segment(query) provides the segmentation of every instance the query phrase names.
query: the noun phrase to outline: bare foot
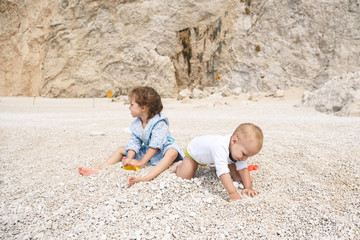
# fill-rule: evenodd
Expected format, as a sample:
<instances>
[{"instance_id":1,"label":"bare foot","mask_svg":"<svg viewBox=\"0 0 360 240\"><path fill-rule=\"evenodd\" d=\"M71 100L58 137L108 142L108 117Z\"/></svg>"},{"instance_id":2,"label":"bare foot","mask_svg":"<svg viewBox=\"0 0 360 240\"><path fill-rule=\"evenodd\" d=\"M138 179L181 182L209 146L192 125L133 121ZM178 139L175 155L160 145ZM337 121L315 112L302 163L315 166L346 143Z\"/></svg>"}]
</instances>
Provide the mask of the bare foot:
<instances>
[{"instance_id":1,"label":"bare foot","mask_svg":"<svg viewBox=\"0 0 360 240\"><path fill-rule=\"evenodd\" d=\"M134 176L130 176L128 180L129 186L131 186L135 184L136 183L143 181L143 179L139 177Z\"/></svg>"},{"instance_id":2,"label":"bare foot","mask_svg":"<svg viewBox=\"0 0 360 240\"><path fill-rule=\"evenodd\" d=\"M170 173L176 173L176 171L178 167L182 162L183 161L179 161L175 163L170 169Z\"/></svg>"},{"instance_id":3,"label":"bare foot","mask_svg":"<svg viewBox=\"0 0 360 240\"><path fill-rule=\"evenodd\" d=\"M93 174L97 174L99 170L100 169L93 169L79 166L78 169L79 174L81 174L83 176L89 176Z\"/></svg>"}]
</instances>

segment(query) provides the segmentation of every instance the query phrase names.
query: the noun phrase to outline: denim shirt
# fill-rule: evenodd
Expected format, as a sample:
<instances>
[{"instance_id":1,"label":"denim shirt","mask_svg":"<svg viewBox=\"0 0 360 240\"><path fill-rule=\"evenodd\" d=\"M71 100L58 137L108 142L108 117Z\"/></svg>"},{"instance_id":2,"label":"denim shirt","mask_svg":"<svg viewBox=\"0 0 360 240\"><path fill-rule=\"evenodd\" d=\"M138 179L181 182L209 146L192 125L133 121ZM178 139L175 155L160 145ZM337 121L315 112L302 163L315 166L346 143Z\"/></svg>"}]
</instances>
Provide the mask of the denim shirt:
<instances>
[{"instance_id":1,"label":"denim shirt","mask_svg":"<svg viewBox=\"0 0 360 240\"><path fill-rule=\"evenodd\" d=\"M142 126L142 122L140 118L137 118L131 125L130 129L132 133L131 137L126 147L126 153L128 150L132 150L136 153L135 158L140 161L150 147L153 148L158 149L158 152L150 159L151 165L156 165L163 157L165 153L168 149L173 148L178 151L179 155L183 158L184 154L181 148L177 144L174 139L170 135L169 127L169 123L168 118L161 114L157 114L150 119L144 129Z\"/></svg>"}]
</instances>

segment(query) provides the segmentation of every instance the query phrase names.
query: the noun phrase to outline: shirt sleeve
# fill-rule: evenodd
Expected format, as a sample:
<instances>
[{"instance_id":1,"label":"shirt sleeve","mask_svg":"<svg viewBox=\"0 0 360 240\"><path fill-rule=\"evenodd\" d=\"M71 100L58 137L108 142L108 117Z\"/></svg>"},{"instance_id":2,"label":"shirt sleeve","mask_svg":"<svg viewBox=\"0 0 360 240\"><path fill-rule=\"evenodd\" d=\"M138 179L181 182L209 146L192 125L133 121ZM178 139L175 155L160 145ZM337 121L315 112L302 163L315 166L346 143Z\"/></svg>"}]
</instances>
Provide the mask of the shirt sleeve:
<instances>
[{"instance_id":1,"label":"shirt sleeve","mask_svg":"<svg viewBox=\"0 0 360 240\"><path fill-rule=\"evenodd\" d=\"M247 164L247 162L245 161L236 161L235 166L236 164L236 170L241 170L248 167Z\"/></svg>"},{"instance_id":2,"label":"shirt sleeve","mask_svg":"<svg viewBox=\"0 0 360 240\"><path fill-rule=\"evenodd\" d=\"M126 146L125 149L126 153L128 150L132 150L137 154L139 153L142 143L142 142L133 132L131 136L131 137Z\"/></svg>"},{"instance_id":3,"label":"shirt sleeve","mask_svg":"<svg viewBox=\"0 0 360 240\"><path fill-rule=\"evenodd\" d=\"M162 149L163 146L166 142L167 138L169 135L169 129L168 124L164 121L159 121L154 127L151 133L151 136L149 142L149 147L157 149Z\"/></svg>"},{"instance_id":4,"label":"shirt sleeve","mask_svg":"<svg viewBox=\"0 0 360 240\"><path fill-rule=\"evenodd\" d=\"M213 158L215 165L216 169L216 173L219 178L222 174L229 173L230 171L228 167L228 163L227 160L228 156L228 152L222 147L217 147L213 150L212 154L214 159Z\"/></svg>"}]
</instances>

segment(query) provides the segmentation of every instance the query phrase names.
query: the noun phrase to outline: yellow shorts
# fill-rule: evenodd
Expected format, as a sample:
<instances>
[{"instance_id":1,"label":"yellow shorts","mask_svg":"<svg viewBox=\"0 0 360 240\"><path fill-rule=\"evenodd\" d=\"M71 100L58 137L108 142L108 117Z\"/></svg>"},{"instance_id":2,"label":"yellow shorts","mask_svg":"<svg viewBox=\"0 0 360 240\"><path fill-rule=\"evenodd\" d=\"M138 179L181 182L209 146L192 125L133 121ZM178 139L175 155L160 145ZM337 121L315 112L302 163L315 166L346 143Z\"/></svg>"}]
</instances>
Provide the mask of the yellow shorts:
<instances>
[{"instance_id":1,"label":"yellow shorts","mask_svg":"<svg viewBox=\"0 0 360 240\"><path fill-rule=\"evenodd\" d=\"M186 148L184 151L186 157L187 156L188 157L197 163L198 165L202 166L206 166L209 164L200 164L192 157L191 156L188 152Z\"/></svg>"}]
</instances>

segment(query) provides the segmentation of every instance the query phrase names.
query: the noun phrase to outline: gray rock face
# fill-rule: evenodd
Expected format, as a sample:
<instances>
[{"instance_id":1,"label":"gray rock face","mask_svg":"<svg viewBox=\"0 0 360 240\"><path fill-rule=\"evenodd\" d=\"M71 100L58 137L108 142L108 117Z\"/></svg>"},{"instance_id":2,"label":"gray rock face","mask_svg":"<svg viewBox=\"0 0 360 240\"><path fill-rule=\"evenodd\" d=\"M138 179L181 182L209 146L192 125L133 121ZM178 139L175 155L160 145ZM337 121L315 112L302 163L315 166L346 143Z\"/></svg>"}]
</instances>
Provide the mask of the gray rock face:
<instances>
[{"instance_id":1,"label":"gray rock face","mask_svg":"<svg viewBox=\"0 0 360 240\"><path fill-rule=\"evenodd\" d=\"M152 1L124 1L107 0L95 1L41 0L35 1L5 0L0 2L0 58L3 63L0 68L0 95L12 96L17 95L37 95L51 97L92 97L94 88L96 96L105 96L107 90L113 90L114 96L125 94L129 88L135 85L151 85L165 97L177 97L178 92L184 89L226 88L233 89L238 88L245 92L254 91L272 91L301 86L309 90L317 89L330 79L348 72L358 72L360 68L360 9L358 0L318 1L256 1L215 0L209 1L170 0Z\"/></svg>"}]
</instances>

